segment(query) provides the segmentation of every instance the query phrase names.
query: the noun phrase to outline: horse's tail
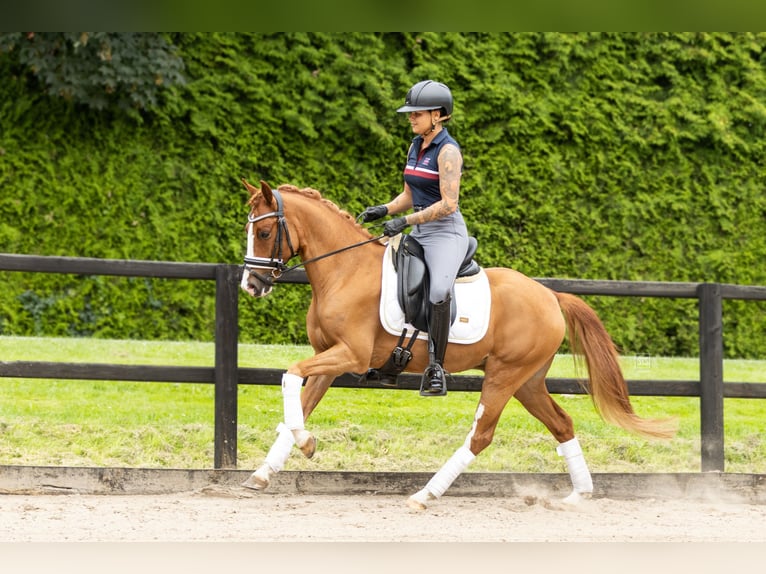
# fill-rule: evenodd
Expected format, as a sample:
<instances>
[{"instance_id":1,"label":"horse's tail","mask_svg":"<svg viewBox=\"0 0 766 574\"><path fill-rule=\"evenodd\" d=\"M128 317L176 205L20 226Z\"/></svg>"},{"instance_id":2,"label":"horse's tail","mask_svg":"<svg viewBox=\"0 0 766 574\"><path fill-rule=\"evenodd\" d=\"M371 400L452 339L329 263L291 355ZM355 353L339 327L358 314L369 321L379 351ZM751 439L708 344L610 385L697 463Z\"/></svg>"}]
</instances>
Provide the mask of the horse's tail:
<instances>
[{"instance_id":1,"label":"horse's tail","mask_svg":"<svg viewBox=\"0 0 766 574\"><path fill-rule=\"evenodd\" d=\"M672 419L644 419L635 414L630 401L627 385L619 364L619 355L611 338L599 317L587 303L574 295L555 292L566 321L570 346L577 364L584 358L588 372L588 383L586 389L590 394L595 407L604 420L617 426L644 436L667 439L673 437L677 429L676 421Z\"/></svg>"}]
</instances>

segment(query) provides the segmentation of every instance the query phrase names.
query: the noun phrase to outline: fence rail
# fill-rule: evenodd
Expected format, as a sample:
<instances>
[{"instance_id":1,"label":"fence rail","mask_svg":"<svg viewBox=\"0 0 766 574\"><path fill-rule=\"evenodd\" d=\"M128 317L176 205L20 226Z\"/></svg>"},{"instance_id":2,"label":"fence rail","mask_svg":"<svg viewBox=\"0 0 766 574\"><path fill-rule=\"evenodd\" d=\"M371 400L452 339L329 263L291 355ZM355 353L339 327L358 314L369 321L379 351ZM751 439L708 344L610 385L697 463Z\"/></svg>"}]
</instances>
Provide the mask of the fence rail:
<instances>
[{"instance_id":1,"label":"fence rail","mask_svg":"<svg viewBox=\"0 0 766 574\"><path fill-rule=\"evenodd\" d=\"M170 262L0 254L0 271L211 280L216 281L215 367L191 367L21 361L0 362L0 377L23 378L208 383L215 384L215 409L214 468L236 468L237 385L281 385L282 370L243 368L238 367L238 311L240 266L228 264ZM711 283L689 283L538 278L539 282L555 290L580 295L627 296L670 298L693 298L699 301L700 380L696 381L628 380L629 391L632 395L699 397L701 424L701 471L724 471L724 398L766 398L766 383L723 383L723 348L722 299L766 300L766 287ZM577 379L549 379L545 381L550 393L557 394L580 394L585 393ZM481 376L457 375L450 387L453 391L480 391L482 380ZM350 373L336 379L334 387L382 389L386 387L362 382ZM419 390L420 376L405 374L400 377L399 390ZM279 282L308 284L304 271L297 269L282 276Z\"/></svg>"}]
</instances>

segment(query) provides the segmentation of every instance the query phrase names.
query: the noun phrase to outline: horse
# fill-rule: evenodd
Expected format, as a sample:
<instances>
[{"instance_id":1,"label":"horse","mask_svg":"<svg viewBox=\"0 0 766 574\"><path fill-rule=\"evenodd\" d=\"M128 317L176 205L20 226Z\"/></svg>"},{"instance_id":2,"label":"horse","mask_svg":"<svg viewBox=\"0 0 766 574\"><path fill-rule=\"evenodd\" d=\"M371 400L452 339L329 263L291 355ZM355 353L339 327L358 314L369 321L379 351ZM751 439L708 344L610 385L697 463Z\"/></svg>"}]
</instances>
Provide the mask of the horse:
<instances>
[{"instance_id":1,"label":"horse","mask_svg":"<svg viewBox=\"0 0 766 574\"><path fill-rule=\"evenodd\" d=\"M294 445L309 459L316 450L316 439L305 424L337 376L346 373L364 373L385 363L398 339L382 327L379 314L384 236L375 237L349 214L316 190L283 183L274 190L263 180L258 188L241 178L249 193L246 255L240 287L253 297L267 296L291 259L299 257L311 287L312 297L306 318L307 334L315 355L290 365L282 377L284 419L277 428L277 437L262 463L242 485L258 491L267 488L273 475L283 469ZM673 419L648 419L638 416L632 406L615 344L595 311L582 298L553 290L515 270L497 267L484 269L489 281L492 305L486 332L479 341L456 348L453 341L448 346L443 366L449 373L477 369L484 373L478 405L464 442L422 488L407 499L408 506L421 511L443 494L479 453L491 444L501 413L512 396L556 438L558 455L564 457L572 484L572 492L562 500L572 505L592 496L593 482L570 416L553 400L545 385L546 374L567 335L576 364L586 363L588 378L582 383L604 421L647 438L669 439L676 433ZM404 370L421 373L429 360L425 341L415 341L411 361Z\"/></svg>"}]
</instances>

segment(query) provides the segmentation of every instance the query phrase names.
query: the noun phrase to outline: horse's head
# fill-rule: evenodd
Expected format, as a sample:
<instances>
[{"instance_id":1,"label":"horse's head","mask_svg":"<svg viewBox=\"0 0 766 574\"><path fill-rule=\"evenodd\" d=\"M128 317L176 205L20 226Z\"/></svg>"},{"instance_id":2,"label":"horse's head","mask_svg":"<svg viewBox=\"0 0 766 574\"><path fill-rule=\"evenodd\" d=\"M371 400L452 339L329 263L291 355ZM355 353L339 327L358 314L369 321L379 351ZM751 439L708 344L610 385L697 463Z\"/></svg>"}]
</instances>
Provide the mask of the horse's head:
<instances>
[{"instance_id":1,"label":"horse's head","mask_svg":"<svg viewBox=\"0 0 766 574\"><path fill-rule=\"evenodd\" d=\"M285 219L282 199L279 192L271 189L267 183L262 180L260 189L253 186L243 178L242 182L251 194L248 203L250 210L246 227L247 235L247 246L241 288L253 296L261 297L270 293L275 279L279 277L286 267L286 263L295 253ZM286 259L282 256L287 253Z\"/></svg>"}]
</instances>

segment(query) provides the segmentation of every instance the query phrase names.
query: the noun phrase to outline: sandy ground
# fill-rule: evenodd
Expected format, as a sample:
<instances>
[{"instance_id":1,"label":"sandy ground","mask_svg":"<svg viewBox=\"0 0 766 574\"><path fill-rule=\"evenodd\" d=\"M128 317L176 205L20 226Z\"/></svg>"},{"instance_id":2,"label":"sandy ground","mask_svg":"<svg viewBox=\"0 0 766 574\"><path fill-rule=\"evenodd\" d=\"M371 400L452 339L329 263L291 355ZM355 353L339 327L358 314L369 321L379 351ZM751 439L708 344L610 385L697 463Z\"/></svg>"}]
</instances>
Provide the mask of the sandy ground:
<instances>
[{"instance_id":1,"label":"sandy ground","mask_svg":"<svg viewBox=\"0 0 766 574\"><path fill-rule=\"evenodd\" d=\"M7 542L177 542L203 541L230 542L641 542L766 542L766 505L659 499L632 501L596 498L572 507L545 497L493 498L445 496L422 511L408 509L404 497L389 495L296 495L260 493L237 487L209 486L196 491L162 495L0 495L0 540Z\"/></svg>"},{"instance_id":2,"label":"sandy ground","mask_svg":"<svg viewBox=\"0 0 766 574\"><path fill-rule=\"evenodd\" d=\"M145 574L163 573L201 574L237 572L359 574L464 574L472 572L533 572L537 574L632 574L760 572L766 550L766 505L666 498L631 500L594 498L572 508L546 496L490 497L446 495L423 511L410 510L400 495L316 495L256 492L239 487L215 485L171 494L0 494L0 572L32 574Z\"/></svg>"}]
</instances>

